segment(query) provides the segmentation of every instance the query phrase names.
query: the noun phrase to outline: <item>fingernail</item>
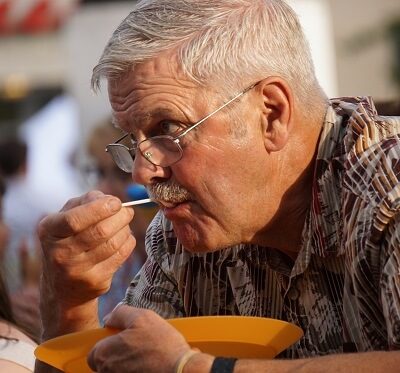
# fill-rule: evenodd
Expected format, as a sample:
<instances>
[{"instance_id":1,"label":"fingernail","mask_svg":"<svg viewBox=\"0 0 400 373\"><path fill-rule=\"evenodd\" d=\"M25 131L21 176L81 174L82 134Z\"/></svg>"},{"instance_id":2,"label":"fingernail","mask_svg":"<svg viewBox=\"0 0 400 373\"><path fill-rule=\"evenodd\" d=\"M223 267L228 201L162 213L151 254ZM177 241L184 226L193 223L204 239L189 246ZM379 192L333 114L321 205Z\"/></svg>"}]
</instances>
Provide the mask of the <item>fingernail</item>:
<instances>
[{"instance_id":1,"label":"fingernail","mask_svg":"<svg viewBox=\"0 0 400 373\"><path fill-rule=\"evenodd\" d=\"M110 318L113 312L123 304L122 302L118 303L113 309L113 310L104 316L102 322L103 320L103 325L104 323L105 325Z\"/></svg>"},{"instance_id":2,"label":"fingernail","mask_svg":"<svg viewBox=\"0 0 400 373\"><path fill-rule=\"evenodd\" d=\"M111 312L109 313L108 314L104 316L102 322L103 320L103 324L106 324L108 320L109 320L111 316Z\"/></svg>"},{"instance_id":3,"label":"fingernail","mask_svg":"<svg viewBox=\"0 0 400 373\"><path fill-rule=\"evenodd\" d=\"M115 198L111 198L113 199L109 199L107 203L107 206L110 212L115 212L119 210L121 206L121 204L119 200Z\"/></svg>"}]
</instances>

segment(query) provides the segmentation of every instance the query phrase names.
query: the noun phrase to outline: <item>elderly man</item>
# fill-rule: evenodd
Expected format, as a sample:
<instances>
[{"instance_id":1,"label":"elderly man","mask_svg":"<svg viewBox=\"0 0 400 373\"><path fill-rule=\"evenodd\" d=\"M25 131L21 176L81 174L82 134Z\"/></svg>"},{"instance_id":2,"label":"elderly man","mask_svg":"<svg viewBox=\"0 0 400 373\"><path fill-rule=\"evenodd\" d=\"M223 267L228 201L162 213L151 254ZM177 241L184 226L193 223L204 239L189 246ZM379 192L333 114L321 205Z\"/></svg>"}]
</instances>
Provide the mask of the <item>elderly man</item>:
<instances>
[{"instance_id":1,"label":"elderly man","mask_svg":"<svg viewBox=\"0 0 400 373\"><path fill-rule=\"evenodd\" d=\"M115 122L127 134L106 148L117 164L145 187L162 209L148 229L146 240L148 260L127 291L124 303L108 317L106 323L123 331L98 343L89 356L89 364L97 372L173 372L176 365L185 372L310 371L388 371L398 368L400 361L400 346L400 246L399 119L378 117L371 99L359 97L328 100L316 80L308 47L294 12L281 0L175 0L142 0L115 31L93 73L93 87L98 86L101 78L106 78ZM97 297L108 290L112 275L130 254L136 242L127 226L135 213L114 197L93 192L68 202L60 212L43 220L40 229L45 261L42 288L42 310L45 340L64 333L98 327L96 316ZM287 320L302 327L305 336L281 356L290 359L250 360L221 359L199 352L192 355L185 339L162 318L220 314L263 316Z\"/></svg>"}]
</instances>

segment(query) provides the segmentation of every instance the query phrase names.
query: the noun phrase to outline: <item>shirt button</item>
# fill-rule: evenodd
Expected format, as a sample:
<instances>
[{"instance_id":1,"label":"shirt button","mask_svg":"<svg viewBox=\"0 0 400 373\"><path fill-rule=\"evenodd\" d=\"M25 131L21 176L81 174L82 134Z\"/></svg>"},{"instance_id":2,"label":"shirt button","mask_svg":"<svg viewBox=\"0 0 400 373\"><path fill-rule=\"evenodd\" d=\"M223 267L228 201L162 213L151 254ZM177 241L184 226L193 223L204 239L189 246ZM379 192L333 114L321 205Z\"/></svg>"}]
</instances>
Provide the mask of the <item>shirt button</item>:
<instances>
[{"instance_id":1,"label":"shirt button","mask_svg":"<svg viewBox=\"0 0 400 373\"><path fill-rule=\"evenodd\" d=\"M287 293L287 297L291 300L295 301L296 300L299 298L300 293L298 289L294 287L293 287L289 289Z\"/></svg>"}]
</instances>

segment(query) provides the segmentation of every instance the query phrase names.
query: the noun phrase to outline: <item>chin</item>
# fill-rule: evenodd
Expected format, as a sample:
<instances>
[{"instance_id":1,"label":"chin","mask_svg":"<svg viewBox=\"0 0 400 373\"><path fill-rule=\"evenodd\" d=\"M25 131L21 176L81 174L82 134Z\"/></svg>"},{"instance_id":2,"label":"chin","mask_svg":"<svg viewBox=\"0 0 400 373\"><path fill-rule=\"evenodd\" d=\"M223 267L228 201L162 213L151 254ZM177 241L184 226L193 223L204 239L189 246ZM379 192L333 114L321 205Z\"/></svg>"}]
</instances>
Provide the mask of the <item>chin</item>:
<instances>
[{"instance_id":1,"label":"chin","mask_svg":"<svg viewBox=\"0 0 400 373\"><path fill-rule=\"evenodd\" d=\"M177 225L174 229L176 235L179 241L183 246L186 250L192 253L205 253L218 251L227 247L234 245L236 243L228 243L224 234L224 241L218 239L218 235L213 234L211 229L206 231L207 233L201 230L195 230L193 226L189 225L183 226Z\"/></svg>"},{"instance_id":2,"label":"chin","mask_svg":"<svg viewBox=\"0 0 400 373\"><path fill-rule=\"evenodd\" d=\"M179 241L185 249L186 250L192 253L203 253L212 252L218 250L214 246L207 242L205 240L198 237L189 237L186 235L182 235L178 233L177 232L177 237Z\"/></svg>"}]
</instances>

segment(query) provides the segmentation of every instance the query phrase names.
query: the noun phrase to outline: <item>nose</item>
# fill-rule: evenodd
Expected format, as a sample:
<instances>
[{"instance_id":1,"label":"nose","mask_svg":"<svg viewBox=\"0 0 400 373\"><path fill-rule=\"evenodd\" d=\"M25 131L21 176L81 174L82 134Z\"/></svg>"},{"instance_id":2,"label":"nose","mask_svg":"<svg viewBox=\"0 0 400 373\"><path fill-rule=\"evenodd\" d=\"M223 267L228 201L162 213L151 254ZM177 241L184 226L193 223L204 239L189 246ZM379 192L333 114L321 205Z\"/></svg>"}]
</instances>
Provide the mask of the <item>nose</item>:
<instances>
[{"instance_id":1,"label":"nose","mask_svg":"<svg viewBox=\"0 0 400 373\"><path fill-rule=\"evenodd\" d=\"M157 166L153 164L139 153L138 151L134 160L132 174L132 178L135 183L141 184L146 186L151 184L156 181L160 182L168 180L171 176L171 171L170 167L165 167Z\"/></svg>"}]
</instances>

